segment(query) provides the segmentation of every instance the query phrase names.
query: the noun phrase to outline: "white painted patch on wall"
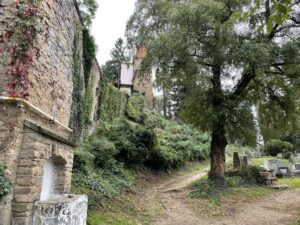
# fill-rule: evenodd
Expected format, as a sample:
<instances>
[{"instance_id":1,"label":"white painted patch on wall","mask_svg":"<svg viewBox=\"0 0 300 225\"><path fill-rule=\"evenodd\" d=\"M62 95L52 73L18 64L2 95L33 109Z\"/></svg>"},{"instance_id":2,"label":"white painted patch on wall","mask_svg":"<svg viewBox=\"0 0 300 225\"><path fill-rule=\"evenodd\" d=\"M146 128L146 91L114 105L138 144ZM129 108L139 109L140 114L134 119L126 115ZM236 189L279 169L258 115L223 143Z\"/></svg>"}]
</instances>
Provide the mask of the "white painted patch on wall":
<instances>
[{"instance_id":1,"label":"white painted patch on wall","mask_svg":"<svg viewBox=\"0 0 300 225\"><path fill-rule=\"evenodd\" d=\"M55 167L52 161L50 160L46 160L45 163L43 171L43 175L42 190L40 197L41 202L42 201L46 201L50 199L52 194L54 194L54 181L55 171Z\"/></svg>"}]
</instances>

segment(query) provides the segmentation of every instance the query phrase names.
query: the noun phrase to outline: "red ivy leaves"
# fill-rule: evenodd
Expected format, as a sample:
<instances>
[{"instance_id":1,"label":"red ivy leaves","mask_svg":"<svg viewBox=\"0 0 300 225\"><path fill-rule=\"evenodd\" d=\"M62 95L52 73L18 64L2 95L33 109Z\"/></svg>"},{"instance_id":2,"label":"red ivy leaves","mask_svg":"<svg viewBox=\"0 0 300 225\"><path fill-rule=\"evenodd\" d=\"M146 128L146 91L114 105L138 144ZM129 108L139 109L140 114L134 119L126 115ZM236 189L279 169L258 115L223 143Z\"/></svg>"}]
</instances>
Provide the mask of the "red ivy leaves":
<instances>
[{"instance_id":1,"label":"red ivy leaves","mask_svg":"<svg viewBox=\"0 0 300 225\"><path fill-rule=\"evenodd\" d=\"M34 54L33 48L33 44L36 34L36 27L30 21L36 20L40 19L40 9L36 7L36 3L27 3L23 0L15 0L13 5L18 11L17 17L20 19L16 21L7 25L7 31L0 35L0 43L8 43L8 47L4 49L0 47L0 53L6 52L10 54L12 61L11 68L8 69L6 73L8 76L12 76L16 78L6 84L9 89L8 93L10 97L20 97L24 99L28 98L29 94L29 72L33 62ZM16 39L20 39L19 46L15 46L9 45L9 41L13 38ZM22 88L18 94L18 87Z\"/></svg>"}]
</instances>

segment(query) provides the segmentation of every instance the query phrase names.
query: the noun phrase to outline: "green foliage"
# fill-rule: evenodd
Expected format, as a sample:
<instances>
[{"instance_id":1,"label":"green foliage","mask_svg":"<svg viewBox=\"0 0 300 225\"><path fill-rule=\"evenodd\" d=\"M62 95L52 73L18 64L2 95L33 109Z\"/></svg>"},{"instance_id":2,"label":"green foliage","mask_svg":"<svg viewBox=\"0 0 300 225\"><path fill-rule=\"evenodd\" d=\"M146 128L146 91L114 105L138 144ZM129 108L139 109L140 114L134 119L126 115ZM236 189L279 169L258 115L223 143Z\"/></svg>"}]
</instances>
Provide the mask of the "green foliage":
<instances>
[{"instance_id":1,"label":"green foliage","mask_svg":"<svg viewBox=\"0 0 300 225\"><path fill-rule=\"evenodd\" d=\"M83 119L84 105L83 91L84 87L84 81L81 73L82 71L82 57L80 47L80 42L81 38L80 37L81 33L80 29L81 29L80 25L77 25L77 30L74 38L73 49L73 88L72 99L71 114L70 118L69 125L74 131L74 137L75 141L79 142L82 139L83 135L83 131L84 123Z\"/></svg>"},{"instance_id":2,"label":"green foliage","mask_svg":"<svg viewBox=\"0 0 300 225\"><path fill-rule=\"evenodd\" d=\"M195 198L200 198L212 200L219 203L220 198L223 193L231 188L242 187L248 187L254 185L258 185L264 183L259 173L260 172L264 171L264 169L260 167L254 166L245 166L238 169L231 169L226 171L225 183L222 181L207 179L207 177L203 177L192 185L192 189L191 196Z\"/></svg>"},{"instance_id":3,"label":"green foliage","mask_svg":"<svg viewBox=\"0 0 300 225\"><path fill-rule=\"evenodd\" d=\"M94 38L90 33L87 29L83 30L83 60L84 78L85 85L86 89L88 85L89 84L91 71L94 61L95 63L96 51L96 46Z\"/></svg>"},{"instance_id":4,"label":"green foliage","mask_svg":"<svg viewBox=\"0 0 300 225\"><path fill-rule=\"evenodd\" d=\"M99 169L90 165L88 171L84 173L85 172L74 170L72 178L72 192L79 194L84 194L88 195L89 201L89 208L91 209L99 207L103 201L109 200L115 198L120 195L120 194L130 190L132 186L133 178L131 174L126 172L122 167L115 167L108 170Z\"/></svg>"},{"instance_id":5,"label":"green foliage","mask_svg":"<svg viewBox=\"0 0 300 225\"><path fill-rule=\"evenodd\" d=\"M84 126L86 127L90 126L92 122L91 113L92 113L93 101L94 96L93 89L93 85L94 81L91 79L88 84L86 88L86 93L84 103L84 110L83 114Z\"/></svg>"},{"instance_id":6,"label":"green foliage","mask_svg":"<svg viewBox=\"0 0 300 225\"><path fill-rule=\"evenodd\" d=\"M259 32L255 31L261 23L269 24L273 12L277 14L284 11L282 6L279 7L281 0L275 1L265 1L265 4L261 4L258 11L251 9L253 1L243 0L224 1L212 0L201 1L197 0L175 1L147 0L137 0L136 9L129 21L127 28L128 42L134 46L147 45L147 56L143 59L141 70L145 73L153 67L157 68L157 83L162 89L172 87L180 87L180 113L181 119L190 123L203 130L214 131L223 137L225 144L228 137L232 143L238 141L243 144L254 146L254 122L248 107L259 103L267 108L277 105L270 112L279 111L277 120L273 119L273 128L278 127L276 122L293 125L291 114L296 114L297 93L299 96L299 67L300 63L299 48L299 37L294 33L299 25L298 22L299 8L295 3L288 15L291 17L288 24L271 22L271 33L263 29ZM245 18L243 29L235 29L241 25L238 14L251 10L252 19L247 19L249 12ZM215 143L211 146L223 149L211 152L222 154L225 146L219 143ZM283 43L281 38L289 34L294 34ZM271 114L266 110L259 110L260 113ZM287 4L291 4L298 2L294 0ZM299 125L299 120L293 120ZM266 4L270 3L270 9Z\"/></svg>"},{"instance_id":7,"label":"green foliage","mask_svg":"<svg viewBox=\"0 0 300 225\"><path fill-rule=\"evenodd\" d=\"M107 135L108 139L113 142L115 146L119 153L116 157L119 161L123 162L127 165L138 165L136 164L142 165L145 161L149 159L150 155L150 151L154 148L155 144L155 136L154 132L139 124L137 124L127 120L121 120L121 121L113 125L109 131Z\"/></svg>"},{"instance_id":8,"label":"green foliage","mask_svg":"<svg viewBox=\"0 0 300 225\"><path fill-rule=\"evenodd\" d=\"M239 186L244 185L262 184L263 182L263 180L259 173L265 171L264 168L263 168L259 166L242 166L242 167L235 169L228 169L226 172L226 176L229 177L240 177L241 179L238 184Z\"/></svg>"},{"instance_id":9,"label":"green foliage","mask_svg":"<svg viewBox=\"0 0 300 225\"><path fill-rule=\"evenodd\" d=\"M124 216L112 214L106 213L102 213L100 214L96 212L94 213L92 212L88 214L88 216L87 225L99 225L103 224L118 225L134 225L138 224L136 222L124 217Z\"/></svg>"},{"instance_id":10,"label":"green foliage","mask_svg":"<svg viewBox=\"0 0 300 225\"><path fill-rule=\"evenodd\" d=\"M92 19L94 19L98 6L97 1L95 0L77 0L77 4L78 3L82 18L83 18L84 25L87 27L90 27L92 23Z\"/></svg>"},{"instance_id":11,"label":"green foliage","mask_svg":"<svg viewBox=\"0 0 300 225\"><path fill-rule=\"evenodd\" d=\"M207 177L205 177L193 184L192 188L191 197L195 198L199 198L212 200L215 202L219 202L220 195L227 189L226 183L225 186L223 182L219 183L219 182L215 180L207 179Z\"/></svg>"},{"instance_id":12,"label":"green foliage","mask_svg":"<svg viewBox=\"0 0 300 225\"><path fill-rule=\"evenodd\" d=\"M121 63L129 61L129 57L127 55L126 57L124 42L122 38L119 38L116 42L113 49L112 49L110 54L111 58L111 60L108 60L101 68L102 74L107 77L110 81L117 82L119 82L119 78L121 70Z\"/></svg>"},{"instance_id":13,"label":"green foliage","mask_svg":"<svg viewBox=\"0 0 300 225\"><path fill-rule=\"evenodd\" d=\"M140 94L134 93L129 99L127 104L126 115L126 116L128 119L138 123L140 123L143 121L144 117L143 109L144 107L144 96Z\"/></svg>"},{"instance_id":14,"label":"green foliage","mask_svg":"<svg viewBox=\"0 0 300 225\"><path fill-rule=\"evenodd\" d=\"M289 142L287 142L275 139L271 139L273 140L268 141L265 147L265 152L270 155L272 156L276 156L279 153L281 153L287 157L288 157L293 150L293 145Z\"/></svg>"},{"instance_id":15,"label":"green foliage","mask_svg":"<svg viewBox=\"0 0 300 225\"><path fill-rule=\"evenodd\" d=\"M177 168L183 166L186 161L192 161L197 160L201 161L207 158L209 150L210 144L210 139L208 133L201 133L195 129L191 126L184 124L180 124L176 122L172 121L164 121L166 125L162 128L156 128L155 131L157 138L157 145L151 153L151 159L147 162L153 167L159 169Z\"/></svg>"},{"instance_id":16,"label":"green foliage","mask_svg":"<svg viewBox=\"0 0 300 225\"><path fill-rule=\"evenodd\" d=\"M127 103L127 97L125 93L121 92L111 84L107 83L103 79L101 85L101 90L99 106L98 111L98 118L104 121L108 122L112 122L119 118L124 116Z\"/></svg>"},{"instance_id":17,"label":"green foliage","mask_svg":"<svg viewBox=\"0 0 300 225\"><path fill-rule=\"evenodd\" d=\"M4 165L3 167L0 163L0 201L2 197L9 193L12 187L11 184L8 179L4 174L4 169L5 171Z\"/></svg>"}]
</instances>

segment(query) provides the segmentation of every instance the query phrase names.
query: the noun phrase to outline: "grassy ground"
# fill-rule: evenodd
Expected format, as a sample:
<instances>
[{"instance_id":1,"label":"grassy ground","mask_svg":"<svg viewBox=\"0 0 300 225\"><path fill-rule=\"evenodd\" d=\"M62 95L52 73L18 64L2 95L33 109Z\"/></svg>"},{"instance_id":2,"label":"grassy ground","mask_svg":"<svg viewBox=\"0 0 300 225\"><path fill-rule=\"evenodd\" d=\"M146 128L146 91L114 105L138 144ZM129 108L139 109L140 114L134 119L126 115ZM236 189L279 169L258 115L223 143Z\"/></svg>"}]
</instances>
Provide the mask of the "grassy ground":
<instances>
[{"instance_id":1,"label":"grassy ground","mask_svg":"<svg viewBox=\"0 0 300 225\"><path fill-rule=\"evenodd\" d=\"M280 160L283 164L284 165L288 165L288 160L286 159L279 159L275 157L262 157L258 158L251 158L250 161L252 164L253 165L258 165L256 166L264 165L264 161L267 160L267 161L270 160Z\"/></svg>"},{"instance_id":2,"label":"grassy ground","mask_svg":"<svg viewBox=\"0 0 300 225\"><path fill-rule=\"evenodd\" d=\"M142 212L139 208L140 203L136 204L135 193L129 193L124 196L120 196L116 199L103 204L101 208L102 209L90 211L88 215L88 221L87 225L135 225L139 224L138 220L139 221L143 220L143 224L151 224L153 220L154 215L159 214L161 209L159 203L155 204L151 199L146 204L151 204L154 206L149 206L150 209L146 212ZM149 182L149 179L157 179L157 184L166 179L170 178L170 175L166 173L157 173L146 170L147 171L141 171L137 174L136 183L135 191L143 191L143 186L147 186ZM184 176L209 167L209 161L205 161L203 162L197 162L187 163L184 167L177 171L171 171L171 177ZM151 178L149 177L154 176Z\"/></svg>"},{"instance_id":3,"label":"grassy ground","mask_svg":"<svg viewBox=\"0 0 300 225\"><path fill-rule=\"evenodd\" d=\"M192 199L190 202L190 206L194 209L192 210L196 212L200 215L208 218L211 217L220 216L224 215L225 211L228 206L233 207L237 207L242 204L246 202L251 202L260 199L260 198L270 196L278 191L257 186L253 186L249 187L236 187L230 188L222 193L218 202L213 199Z\"/></svg>"},{"instance_id":4,"label":"grassy ground","mask_svg":"<svg viewBox=\"0 0 300 225\"><path fill-rule=\"evenodd\" d=\"M88 216L88 220L87 225L128 225L137 225L137 222L125 216L112 213L103 213L99 214L99 212L90 212Z\"/></svg>"},{"instance_id":5,"label":"grassy ground","mask_svg":"<svg viewBox=\"0 0 300 225\"><path fill-rule=\"evenodd\" d=\"M280 179L276 182L279 184L283 184L288 185L289 188L300 188L300 178L283 178L285 179Z\"/></svg>"}]
</instances>

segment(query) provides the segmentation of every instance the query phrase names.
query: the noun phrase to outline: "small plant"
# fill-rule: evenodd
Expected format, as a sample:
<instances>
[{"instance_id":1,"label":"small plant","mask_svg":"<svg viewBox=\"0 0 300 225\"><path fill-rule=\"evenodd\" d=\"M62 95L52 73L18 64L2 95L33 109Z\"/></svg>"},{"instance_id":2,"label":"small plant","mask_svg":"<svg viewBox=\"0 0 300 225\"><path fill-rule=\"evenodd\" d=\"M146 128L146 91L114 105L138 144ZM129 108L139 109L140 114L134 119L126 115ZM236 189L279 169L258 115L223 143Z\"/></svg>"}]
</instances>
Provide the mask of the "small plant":
<instances>
[{"instance_id":1,"label":"small plant","mask_svg":"<svg viewBox=\"0 0 300 225\"><path fill-rule=\"evenodd\" d=\"M10 192L11 188L11 184L8 179L4 174L5 168L4 166L0 165L0 199L4 196Z\"/></svg>"},{"instance_id":2,"label":"small plant","mask_svg":"<svg viewBox=\"0 0 300 225\"><path fill-rule=\"evenodd\" d=\"M28 1L22 0L16 0L13 4L17 11L15 20L7 25L7 29L5 33L0 33L0 43L3 43L4 48L0 48L0 52L3 56L2 60L5 64L9 58L11 60L10 67L6 72L6 75L11 77L10 81L5 85L9 88L8 93L10 97L19 97L25 99L29 96L29 74L33 61L34 56L36 56L38 51L39 50L34 47L36 35L41 31L40 26L40 21L42 16L41 5L44 0L32 0Z\"/></svg>"}]
</instances>

